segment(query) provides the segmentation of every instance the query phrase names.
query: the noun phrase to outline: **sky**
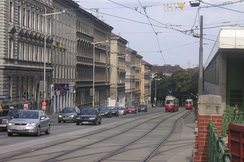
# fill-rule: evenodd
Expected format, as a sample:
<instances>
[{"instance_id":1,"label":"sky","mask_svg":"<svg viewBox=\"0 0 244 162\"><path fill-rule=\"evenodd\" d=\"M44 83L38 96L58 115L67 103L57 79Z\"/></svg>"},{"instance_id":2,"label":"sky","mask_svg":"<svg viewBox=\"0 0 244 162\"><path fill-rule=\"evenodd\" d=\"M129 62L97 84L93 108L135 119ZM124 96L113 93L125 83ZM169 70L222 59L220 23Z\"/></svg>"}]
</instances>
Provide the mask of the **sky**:
<instances>
[{"instance_id":1,"label":"sky","mask_svg":"<svg viewBox=\"0 0 244 162\"><path fill-rule=\"evenodd\" d=\"M220 29L224 27L237 28L244 27L244 0L235 0L231 1L221 0L201 0L200 7L191 7L189 1L181 0L176 1L172 0L90 0L79 0L77 2L81 8L89 12L114 28L112 32L126 39L129 43L129 47L134 50L143 57L144 60L153 65L157 64L157 65L162 66L166 64L175 65L179 65L183 68L192 68L199 65L199 54L200 38L195 36L199 36L200 30L200 15L203 15L203 65L205 64L218 36ZM181 10L178 5L182 3L185 3ZM168 11L166 10L167 6L169 6Z\"/></svg>"}]
</instances>

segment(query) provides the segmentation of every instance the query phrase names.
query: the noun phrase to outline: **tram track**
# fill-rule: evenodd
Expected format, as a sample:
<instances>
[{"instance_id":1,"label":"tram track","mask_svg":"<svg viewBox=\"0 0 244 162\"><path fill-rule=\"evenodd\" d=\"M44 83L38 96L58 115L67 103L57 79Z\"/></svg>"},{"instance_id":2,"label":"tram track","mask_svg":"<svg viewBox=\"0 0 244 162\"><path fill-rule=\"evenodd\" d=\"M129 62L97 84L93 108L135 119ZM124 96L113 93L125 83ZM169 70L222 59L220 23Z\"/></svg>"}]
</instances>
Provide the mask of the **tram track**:
<instances>
[{"instance_id":1,"label":"tram track","mask_svg":"<svg viewBox=\"0 0 244 162\"><path fill-rule=\"evenodd\" d=\"M127 152L122 150L126 149L125 148L132 145L138 141L142 139L153 131L162 123L172 117L177 115L181 113L182 112L175 114L174 115L161 120L161 121L156 124L152 129L145 133L143 135L127 144L116 150L102 158L95 162L101 162L109 159L110 158L115 156L124 152ZM185 116L188 116L186 115L190 113L188 112L186 113L181 116L175 121L172 129L168 136L167 136L164 141L159 144L155 150L153 150L153 152L144 159L143 162L146 161L150 160L155 154L158 150L165 142L166 141L168 140L174 131L175 130L175 126L179 119L180 119Z\"/></svg>"},{"instance_id":2,"label":"tram track","mask_svg":"<svg viewBox=\"0 0 244 162\"><path fill-rule=\"evenodd\" d=\"M86 138L98 133L102 133L107 131L112 130L119 127L124 126L131 123L131 121L127 121L129 122L122 123L113 127L108 128L104 128L93 131L85 135L78 137L69 139L62 141L57 140L49 144L45 144L45 146L39 147L33 147L31 148L18 150L16 154L11 154L11 156L3 158L0 161L10 161L14 159L16 158L14 157L22 156L25 154L27 154L34 151L36 152L42 150L52 147L57 146L74 141L78 139ZM167 114L153 114L151 115L150 115L149 119L126 130L125 132L129 131L142 124L148 122L148 121L154 119L152 118L156 118L169 115ZM98 142L93 142L95 143L88 144L78 148L78 150L95 144L98 143ZM144 116L143 116L133 120L136 121L143 120ZM110 136L100 141L99 142L101 142L106 140L112 137L113 136ZM49 159L51 160L51 161L57 157ZM121 132L117 134L117 135L121 134ZM66 152L67 155L70 152ZM48 161L50 160L46 160L44 161ZM11 138L13 138L12 136ZM73 149L72 151L74 151Z\"/></svg>"},{"instance_id":3,"label":"tram track","mask_svg":"<svg viewBox=\"0 0 244 162\"><path fill-rule=\"evenodd\" d=\"M118 133L112 135L102 139L98 141L93 142L83 146L77 148L62 152L62 155L58 155L54 157L44 160L43 162L58 161L60 161L56 159L59 158L65 155L66 157L69 154L74 152L80 150L84 149L90 146L92 146L105 141L120 135L130 131L139 126L143 124L148 122L149 121L153 119L149 119L145 121L130 128ZM180 112L177 113L172 115L166 118L168 119L176 115L182 113ZM163 115L164 116L166 116L169 114L167 114ZM161 117L163 116L162 115L158 115L156 116L161 116Z\"/></svg>"}]
</instances>

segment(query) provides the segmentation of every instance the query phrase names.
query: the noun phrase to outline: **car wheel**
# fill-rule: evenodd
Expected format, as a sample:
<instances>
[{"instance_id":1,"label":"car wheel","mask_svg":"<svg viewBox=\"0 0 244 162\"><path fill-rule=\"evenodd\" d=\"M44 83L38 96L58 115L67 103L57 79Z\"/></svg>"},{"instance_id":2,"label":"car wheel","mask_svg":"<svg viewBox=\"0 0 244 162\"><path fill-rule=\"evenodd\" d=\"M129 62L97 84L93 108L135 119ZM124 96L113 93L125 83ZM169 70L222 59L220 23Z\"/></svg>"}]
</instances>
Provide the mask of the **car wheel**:
<instances>
[{"instance_id":1,"label":"car wheel","mask_svg":"<svg viewBox=\"0 0 244 162\"><path fill-rule=\"evenodd\" d=\"M36 134L36 136L40 136L41 132L40 126L38 126Z\"/></svg>"},{"instance_id":2,"label":"car wheel","mask_svg":"<svg viewBox=\"0 0 244 162\"><path fill-rule=\"evenodd\" d=\"M8 133L7 132L8 136L13 136L13 133L9 132Z\"/></svg>"},{"instance_id":3,"label":"car wheel","mask_svg":"<svg viewBox=\"0 0 244 162\"><path fill-rule=\"evenodd\" d=\"M66 121L63 121L63 123L66 123Z\"/></svg>"},{"instance_id":4,"label":"car wheel","mask_svg":"<svg viewBox=\"0 0 244 162\"><path fill-rule=\"evenodd\" d=\"M46 132L45 133L46 135L50 134L50 125L49 125Z\"/></svg>"},{"instance_id":5,"label":"car wheel","mask_svg":"<svg viewBox=\"0 0 244 162\"><path fill-rule=\"evenodd\" d=\"M101 119L99 122L99 125L101 125Z\"/></svg>"},{"instance_id":6,"label":"car wheel","mask_svg":"<svg viewBox=\"0 0 244 162\"><path fill-rule=\"evenodd\" d=\"M58 121L58 123L61 123L61 121Z\"/></svg>"},{"instance_id":7,"label":"car wheel","mask_svg":"<svg viewBox=\"0 0 244 162\"><path fill-rule=\"evenodd\" d=\"M97 125L98 123L96 119L94 122L94 125Z\"/></svg>"},{"instance_id":8,"label":"car wheel","mask_svg":"<svg viewBox=\"0 0 244 162\"><path fill-rule=\"evenodd\" d=\"M79 125L81 123L76 122L76 125Z\"/></svg>"},{"instance_id":9,"label":"car wheel","mask_svg":"<svg viewBox=\"0 0 244 162\"><path fill-rule=\"evenodd\" d=\"M110 115L108 113L107 118L110 118Z\"/></svg>"}]
</instances>

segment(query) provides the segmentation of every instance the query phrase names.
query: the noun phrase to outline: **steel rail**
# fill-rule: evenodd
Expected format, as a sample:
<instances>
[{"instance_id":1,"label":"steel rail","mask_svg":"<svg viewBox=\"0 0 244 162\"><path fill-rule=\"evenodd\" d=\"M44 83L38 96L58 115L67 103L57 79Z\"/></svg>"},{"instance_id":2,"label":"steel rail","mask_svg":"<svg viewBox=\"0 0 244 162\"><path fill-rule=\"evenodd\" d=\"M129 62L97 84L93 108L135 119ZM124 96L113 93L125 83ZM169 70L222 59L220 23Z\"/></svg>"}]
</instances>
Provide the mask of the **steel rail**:
<instances>
[{"instance_id":1,"label":"steel rail","mask_svg":"<svg viewBox=\"0 0 244 162\"><path fill-rule=\"evenodd\" d=\"M109 154L97 161L98 162L100 162L108 159L112 157L121 153L123 152L119 152L122 150L128 146L129 146L145 137L146 136L154 130L163 122L174 116L178 115L179 114L183 112L179 112L179 113L173 115L168 117L168 118L163 119L159 122L150 130L140 137L129 143L116 150ZM185 114L180 117L180 118L186 114L188 113L185 113Z\"/></svg>"},{"instance_id":2,"label":"steel rail","mask_svg":"<svg viewBox=\"0 0 244 162\"><path fill-rule=\"evenodd\" d=\"M167 137L166 136L165 140L164 140L156 147L157 148L153 150L150 154L150 155L143 159L142 162L148 162L157 152L162 146L172 135L173 134L176 127L176 124L179 120L180 119L184 116L190 115L189 114L193 111L190 111L186 113L179 118L174 122L174 125L171 131Z\"/></svg>"},{"instance_id":3,"label":"steel rail","mask_svg":"<svg viewBox=\"0 0 244 162\"><path fill-rule=\"evenodd\" d=\"M95 131L93 131L90 133L79 137L73 138L63 141L59 142L59 141L55 144L52 143L50 144L47 143L45 146L33 149L36 151L34 152L38 151L51 147L60 145L71 142L72 141L87 137L91 137L90 136L98 133L102 133L107 131L110 130L117 128L121 126L124 126L125 124L129 124L132 122L130 121L123 123L115 126L108 129L106 128L101 129L97 128L99 129ZM21 150L25 150L20 152L22 153L13 154L12 153L10 157L2 158L1 157L0 162L4 161L8 161L14 158L15 157L26 154L30 153L30 150L34 150L31 148L27 148L29 149L19 149ZM151 118L155 117L156 118L160 116L162 116L162 114L158 115L159 114L153 114L151 115L150 113L150 119L148 120L144 122L140 123L142 124L149 121L150 120L151 120ZM144 118L144 116L137 118L136 120L135 118L135 121L138 121ZM166 116L168 115L163 115Z\"/></svg>"}]
</instances>

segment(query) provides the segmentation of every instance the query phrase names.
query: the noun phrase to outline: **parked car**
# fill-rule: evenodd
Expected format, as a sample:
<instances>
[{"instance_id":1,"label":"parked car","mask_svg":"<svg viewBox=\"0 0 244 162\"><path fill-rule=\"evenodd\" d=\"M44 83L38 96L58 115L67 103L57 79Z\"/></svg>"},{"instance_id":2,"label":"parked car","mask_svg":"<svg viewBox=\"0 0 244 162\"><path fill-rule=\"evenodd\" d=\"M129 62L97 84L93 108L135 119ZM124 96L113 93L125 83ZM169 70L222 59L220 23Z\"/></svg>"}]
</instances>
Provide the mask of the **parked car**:
<instances>
[{"instance_id":1,"label":"parked car","mask_svg":"<svg viewBox=\"0 0 244 162\"><path fill-rule=\"evenodd\" d=\"M145 111L143 112L147 112L147 105L139 105L138 110L138 112Z\"/></svg>"},{"instance_id":2,"label":"parked car","mask_svg":"<svg viewBox=\"0 0 244 162\"><path fill-rule=\"evenodd\" d=\"M112 116L112 114L109 108L110 107L100 107L98 110L101 115L102 116L106 116L107 118L111 118Z\"/></svg>"},{"instance_id":3,"label":"parked car","mask_svg":"<svg viewBox=\"0 0 244 162\"><path fill-rule=\"evenodd\" d=\"M116 117L119 116L119 112L117 107L109 107L112 114L112 115Z\"/></svg>"},{"instance_id":4,"label":"parked car","mask_svg":"<svg viewBox=\"0 0 244 162\"><path fill-rule=\"evenodd\" d=\"M19 134L33 134L37 136L40 136L41 132L45 132L45 134L50 134L50 129L51 125L50 124L50 120L48 116L41 110L20 110L14 117L13 119L9 121L7 128L7 132L8 136L13 136L14 133Z\"/></svg>"},{"instance_id":5,"label":"parked car","mask_svg":"<svg viewBox=\"0 0 244 162\"><path fill-rule=\"evenodd\" d=\"M126 115L126 111L124 107L117 107L120 115Z\"/></svg>"},{"instance_id":6,"label":"parked car","mask_svg":"<svg viewBox=\"0 0 244 162\"><path fill-rule=\"evenodd\" d=\"M137 110L135 106L128 106L126 109L126 113L137 113Z\"/></svg>"},{"instance_id":7,"label":"parked car","mask_svg":"<svg viewBox=\"0 0 244 162\"><path fill-rule=\"evenodd\" d=\"M21 110L17 109L3 109L0 113L0 129L7 129L7 127L9 120L10 120Z\"/></svg>"},{"instance_id":8,"label":"parked car","mask_svg":"<svg viewBox=\"0 0 244 162\"><path fill-rule=\"evenodd\" d=\"M64 108L60 114L58 116L58 123L61 123L63 120L64 124L66 121L76 122L76 119L77 117L80 113L80 109L76 107L67 107L65 108Z\"/></svg>"},{"instance_id":9,"label":"parked car","mask_svg":"<svg viewBox=\"0 0 244 162\"><path fill-rule=\"evenodd\" d=\"M96 124L101 124L102 117L101 116L99 112L95 109L88 108L84 108L83 110L82 108L81 114L77 116L76 121L76 125L85 124L93 124L98 125Z\"/></svg>"}]
</instances>

